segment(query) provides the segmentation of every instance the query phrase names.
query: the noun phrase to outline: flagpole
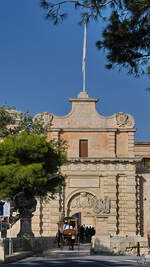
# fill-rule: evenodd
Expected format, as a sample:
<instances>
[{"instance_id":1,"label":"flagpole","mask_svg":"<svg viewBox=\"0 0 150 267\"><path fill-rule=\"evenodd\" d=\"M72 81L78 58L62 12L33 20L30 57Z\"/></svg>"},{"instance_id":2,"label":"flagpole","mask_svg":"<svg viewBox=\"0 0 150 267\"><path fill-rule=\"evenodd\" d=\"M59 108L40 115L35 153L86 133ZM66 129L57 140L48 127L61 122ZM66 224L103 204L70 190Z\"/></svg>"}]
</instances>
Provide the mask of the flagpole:
<instances>
[{"instance_id":1,"label":"flagpole","mask_svg":"<svg viewBox=\"0 0 150 267\"><path fill-rule=\"evenodd\" d=\"M84 69L83 76L83 92L85 92L86 88L86 84L85 75L85 71Z\"/></svg>"},{"instance_id":2,"label":"flagpole","mask_svg":"<svg viewBox=\"0 0 150 267\"><path fill-rule=\"evenodd\" d=\"M85 73L86 67L86 22L84 25L84 34L83 49L83 58L82 65L83 79L83 92L85 92L86 88L86 77Z\"/></svg>"}]
</instances>

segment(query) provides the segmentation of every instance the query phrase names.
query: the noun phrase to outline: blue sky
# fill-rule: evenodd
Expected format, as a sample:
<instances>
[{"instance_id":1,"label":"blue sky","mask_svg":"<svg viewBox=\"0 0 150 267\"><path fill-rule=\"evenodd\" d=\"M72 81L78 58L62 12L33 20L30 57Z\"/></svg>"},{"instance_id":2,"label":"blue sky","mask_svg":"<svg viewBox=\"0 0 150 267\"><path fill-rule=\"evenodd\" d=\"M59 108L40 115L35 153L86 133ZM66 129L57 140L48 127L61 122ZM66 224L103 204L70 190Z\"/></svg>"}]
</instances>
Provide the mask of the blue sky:
<instances>
[{"instance_id":1,"label":"blue sky","mask_svg":"<svg viewBox=\"0 0 150 267\"><path fill-rule=\"evenodd\" d=\"M68 98L76 97L79 92L82 91L82 56L83 34L83 28L77 24L78 20L75 12L71 9L71 14L64 23L58 26L54 26L44 19L43 11L40 7L40 0L10 0L4 1L0 0L0 5L0 102L0 106L5 104L14 106L19 110L24 111L29 110L32 115L46 111L59 115L66 115L70 110L72 105L68 102ZM138 79L116 70L110 71L105 69L105 58L104 54L96 49L95 43L99 38L101 30L101 23L92 23L88 26L87 33L87 56L86 61L87 67L87 92L90 97L97 97L101 100L97 103L97 110L101 115L108 116L118 112L124 112L129 113L135 118L137 131L135 138L136 141L150 141L150 125L149 121L150 115L150 93L144 90L149 84L149 79L145 76Z\"/></svg>"}]
</instances>

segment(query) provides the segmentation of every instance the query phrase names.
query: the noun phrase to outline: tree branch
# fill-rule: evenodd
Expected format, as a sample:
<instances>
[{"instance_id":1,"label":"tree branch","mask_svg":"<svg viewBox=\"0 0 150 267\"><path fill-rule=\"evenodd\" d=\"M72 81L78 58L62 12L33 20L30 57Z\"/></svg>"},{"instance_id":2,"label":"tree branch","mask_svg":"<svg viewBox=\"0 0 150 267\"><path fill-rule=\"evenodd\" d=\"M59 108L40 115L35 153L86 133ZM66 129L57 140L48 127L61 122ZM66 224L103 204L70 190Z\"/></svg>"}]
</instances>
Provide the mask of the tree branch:
<instances>
[{"instance_id":1,"label":"tree branch","mask_svg":"<svg viewBox=\"0 0 150 267\"><path fill-rule=\"evenodd\" d=\"M114 0L110 0L105 2L106 3L100 4L95 3L95 5L91 4L92 5L86 5L78 1L72 0L64 0L66 1L61 1L57 3L55 3L55 4L51 2L47 3L51 9L52 8L59 6L57 7L59 8L64 4L70 3L71 4L75 4L82 7L86 8L103 7L111 3L112 2L114 2Z\"/></svg>"},{"instance_id":2,"label":"tree branch","mask_svg":"<svg viewBox=\"0 0 150 267\"><path fill-rule=\"evenodd\" d=\"M101 5L103 6L103 7L109 4L115 0L111 0L107 2Z\"/></svg>"},{"instance_id":3,"label":"tree branch","mask_svg":"<svg viewBox=\"0 0 150 267\"><path fill-rule=\"evenodd\" d=\"M141 56L144 58L144 57L149 58L150 58L150 54L145 55Z\"/></svg>"}]
</instances>

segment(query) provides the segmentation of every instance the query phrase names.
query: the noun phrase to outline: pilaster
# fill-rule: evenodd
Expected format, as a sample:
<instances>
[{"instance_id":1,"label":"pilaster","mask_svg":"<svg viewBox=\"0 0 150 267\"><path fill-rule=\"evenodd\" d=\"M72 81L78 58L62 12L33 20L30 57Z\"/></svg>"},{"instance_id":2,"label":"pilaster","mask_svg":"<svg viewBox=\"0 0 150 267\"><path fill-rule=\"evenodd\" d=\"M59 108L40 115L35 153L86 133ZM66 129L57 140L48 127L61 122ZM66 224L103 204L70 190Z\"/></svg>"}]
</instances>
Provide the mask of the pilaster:
<instances>
[{"instance_id":1,"label":"pilaster","mask_svg":"<svg viewBox=\"0 0 150 267\"><path fill-rule=\"evenodd\" d=\"M114 132L110 132L109 135L109 156L111 157L115 157L116 147L116 136L115 138L116 133Z\"/></svg>"},{"instance_id":2,"label":"pilaster","mask_svg":"<svg viewBox=\"0 0 150 267\"><path fill-rule=\"evenodd\" d=\"M134 157L135 156L134 153L134 132L128 132L128 156L130 157Z\"/></svg>"},{"instance_id":3,"label":"pilaster","mask_svg":"<svg viewBox=\"0 0 150 267\"><path fill-rule=\"evenodd\" d=\"M110 198L111 200L111 210L108 219L108 227L107 231L111 233L112 235L116 235L117 228L116 223L117 225L116 217L117 219L117 203L116 184L116 176L112 175L114 176L108 176L104 177L103 187L104 197L106 196Z\"/></svg>"},{"instance_id":4,"label":"pilaster","mask_svg":"<svg viewBox=\"0 0 150 267\"><path fill-rule=\"evenodd\" d=\"M128 176L119 174L117 180L118 200L117 198L118 206L118 234L121 235L135 235L136 233L136 185L135 176Z\"/></svg>"}]
</instances>

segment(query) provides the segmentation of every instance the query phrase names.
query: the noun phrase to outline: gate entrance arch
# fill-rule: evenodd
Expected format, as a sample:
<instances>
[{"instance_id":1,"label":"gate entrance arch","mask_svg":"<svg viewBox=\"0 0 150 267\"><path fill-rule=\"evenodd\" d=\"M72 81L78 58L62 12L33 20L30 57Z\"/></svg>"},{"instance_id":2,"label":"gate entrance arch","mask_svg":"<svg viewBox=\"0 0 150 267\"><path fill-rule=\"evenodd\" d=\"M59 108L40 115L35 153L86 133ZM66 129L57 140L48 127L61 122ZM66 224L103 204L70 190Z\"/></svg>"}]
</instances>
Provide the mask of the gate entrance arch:
<instances>
[{"instance_id":1,"label":"gate entrance arch","mask_svg":"<svg viewBox=\"0 0 150 267\"><path fill-rule=\"evenodd\" d=\"M93 226L95 229L96 225L96 218L95 214L93 210L93 205L95 198L95 196L90 193L86 192L79 192L81 193L76 193L76 194L72 196L68 203L67 208L67 216L76 216L80 219L79 220L80 225Z\"/></svg>"}]
</instances>

